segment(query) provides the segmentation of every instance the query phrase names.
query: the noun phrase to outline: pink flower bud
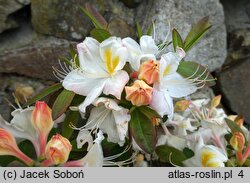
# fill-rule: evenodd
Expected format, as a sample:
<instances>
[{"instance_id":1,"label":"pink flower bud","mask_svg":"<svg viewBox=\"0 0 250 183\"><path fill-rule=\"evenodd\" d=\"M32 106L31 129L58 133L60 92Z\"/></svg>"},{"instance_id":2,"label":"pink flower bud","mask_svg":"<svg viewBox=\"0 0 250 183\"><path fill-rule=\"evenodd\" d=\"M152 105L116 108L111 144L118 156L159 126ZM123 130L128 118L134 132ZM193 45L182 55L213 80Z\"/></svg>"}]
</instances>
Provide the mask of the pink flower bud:
<instances>
[{"instance_id":1,"label":"pink flower bud","mask_svg":"<svg viewBox=\"0 0 250 183\"><path fill-rule=\"evenodd\" d=\"M146 84L144 81L140 80L136 80L133 84L132 86L126 87L125 88L126 95L126 99L132 102L132 104L137 106L148 105L150 102L151 101L153 88Z\"/></svg>"},{"instance_id":2,"label":"pink flower bud","mask_svg":"<svg viewBox=\"0 0 250 183\"><path fill-rule=\"evenodd\" d=\"M33 160L28 157L22 152L21 151L18 147L15 139L13 135L7 131L1 128L0 129L0 155L9 155L14 156L21 160L25 163L30 166L34 164Z\"/></svg>"},{"instance_id":3,"label":"pink flower bud","mask_svg":"<svg viewBox=\"0 0 250 183\"><path fill-rule=\"evenodd\" d=\"M32 113L32 120L31 120L34 127L38 133L40 144L40 156L43 156L40 158L43 158L46 144L47 142L48 135L52 128L54 123L52 119L51 109L50 109L46 103L41 101L37 101L35 105L35 108Z\"/></svg>"},{"instance_id":4,"label":"pink flower bud","mask_svg":"<svg viewBox=\"0 0 250 183\"><path fill-rule=\"evenodd\" d=\"M138 78L145 81L147 84L151 85L158 81L159 79L159 63L158 61L150 60L148 61L147 61L141 64L139 72Z\"/></svg>"},{"instance_id":5,"label":"pink flower bud","mask_svg":"<svg viewBox=\"0 0 250 183\"><path fill-rule=\"evenodd\" d=\"M70 152L72 148L72 146L67 138L62 137L60 134L55 134L47 144L45 151L45 153L46 159L50 161L51 163L56 165L65 163L68 159Z\"/></svg>"}]
</instances>

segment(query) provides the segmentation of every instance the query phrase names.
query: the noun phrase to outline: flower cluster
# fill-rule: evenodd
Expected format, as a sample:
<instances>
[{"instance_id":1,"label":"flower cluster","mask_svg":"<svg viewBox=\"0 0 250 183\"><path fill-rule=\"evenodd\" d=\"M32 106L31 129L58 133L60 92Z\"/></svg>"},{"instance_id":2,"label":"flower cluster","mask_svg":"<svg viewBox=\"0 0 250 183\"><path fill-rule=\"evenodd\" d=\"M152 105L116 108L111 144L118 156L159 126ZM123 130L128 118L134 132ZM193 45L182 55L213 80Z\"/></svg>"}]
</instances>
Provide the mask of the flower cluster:
<instances>
[{"instance_id":1,"label":"flower cluster","mask_svg":"<svg viewBox=\"0 0 250 183\"><path fill-rule=\"evenodd\" d=\"M249 132L243 125L243 119L239 116L227 116L223 109L219 108L221 96L217 96L212 99L189 100L189 95L206 85L214 85L214 79L206 68L195 62L185 61L185 57L188 52L204 35L211 26L207 16L195 24L184 40L175 28L172 32L172 41L157 44L151 33L143 35L138 30L138 42L130 37L122 38L111 35L108 29L108 24L101 15L92 8L88 7L83 12L92 19L96 28L91 31L91 37L86 37L82 43L77 44L76 50L71 49L71 59L63 58L64 64L60 63L62 70L54 68L54 73L61 81L47 89L23 105L28 106L36 102L35 107L28 107L24 109L17 109L12 113L13 119L9 123L0 117L0 155L11 155L17 158L29 166L83 166L87 167L118 166L148 166L147 160L155 160L167 163L171 166L195 166L212 167L235 166L249 166L250 147ZM37 155L31 158L21 151L15 138L22 141L26 139L32 143ZM45 102L37 101L53 93L49 99L50 108ZM173 49L169 48L172 42ZM52 131L58 131L57 135Z\"/></svg>"}]
</instances>

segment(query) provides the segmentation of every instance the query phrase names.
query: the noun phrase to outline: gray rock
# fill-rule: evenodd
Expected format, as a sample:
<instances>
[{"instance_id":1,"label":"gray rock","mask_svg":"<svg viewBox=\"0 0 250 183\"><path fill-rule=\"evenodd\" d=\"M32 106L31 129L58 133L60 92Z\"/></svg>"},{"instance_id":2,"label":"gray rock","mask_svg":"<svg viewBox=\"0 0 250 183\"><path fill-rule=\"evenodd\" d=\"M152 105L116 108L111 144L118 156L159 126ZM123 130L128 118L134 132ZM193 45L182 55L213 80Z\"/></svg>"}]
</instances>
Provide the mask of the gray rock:
<instances>
[{"instance_id":1,"label":"gray rock","mask_svg":"<svg viewBox=\"0 0 250 183\"><path fill-rule=\"evenodd\" d=\"M225 16L225 22L227 27L227 31L230 32L234 31L233 30L250 28L250 1L248 0L223 0L221 1L222 3L224 8Z\"/></svg>"},{"instance_id":2,"label":"gray rock","mask_svg":"<svg viewBox=\"0 0 250 183\"><path fill-rule=\"evenodd\" d=\"M222 5L220 4L219 0L184 0L186 1L178 0L147 0L140 5L136 11L136 19L142 24L144 28L149 26L153 19L156 21L156 39L160 41L164 40L168 33L168 31L174 27L181 33L182 37L185 37L190 29L192 24L196 23L200 19L205 16L209 16L213 26L206 36L200 42L200 43L189 52L186 58L188 60L196 61L204 65L208 65L209 70L212 71L221 67L225 59L226 55L226 33L224 21L224 17ZM170 41L171 37L171 33L168 38ZM170 22L171 27L167 26Z\"/></svg>"},{"instance_id":3,"label":"gray rock","mask_svg":"<svg viewBox=\"0 0 250 183\"><path fill-rule=\"evenodd\" d=\"M9 29L18 27L18 23L13 18L8 15L10 15L20 9L29 4L30 4L30 0L18 0L20 1L14 0L0 0L0 33L2 33L4 31Z\"/></svg>"},{"instance_id":4,"label":"gray rock","mask_svg":"<svg viewBox=\"0 0 250 183\"><path fill-rule=\"evenodd\" d=\"M31 6L32 12L32 23L35 30L40 33L51 35L62 38L73 40L81 40L88 35L93 26L89 19L80 11L80 7L84 7L87 2L91 4L102 14L107 18L107 21L110 21L114 18L118 19L120 18L126 20L126 25L134 23L133 16L133 12L121 2L117 0L103 1L105 0L75 0L69 1L47 0L32 0Z\"/></svg>"},{"instance_id":5,"label":"gray rock","mask_svg":"<svg viewBox=\"0 0 250 183\"><path fill-rule=\"evenodd\" d=\"M250 99L250 84L249 80L250 70L250 58L248 58L243 60L236 62L238 63L234 67L230 67L221 72L219 76L219 81L221 88L221 89L228 104L232 111L233 111L239 114L243 114L244 117L249 124L250 124L250 109L249 111L250 102L249 97Z\"/></svg>"},{"instance_id":6,"label":"gray rock","mask_svg":"<svg viewBox=\"0 0 250 183\"><path fill-rule=\"evenodd\" d=\"M6 37L1 39L0 52L0 73L16 73L21 75L44 79L57 80L54 76L52 66L58 67L58 60L60 56L67 56L69 53L69 46L70 42L66 40L53 37L40 35L36 33L27 25L20 29L20 31L10 33L4 36Z\"/></svg>"}]
</instances>

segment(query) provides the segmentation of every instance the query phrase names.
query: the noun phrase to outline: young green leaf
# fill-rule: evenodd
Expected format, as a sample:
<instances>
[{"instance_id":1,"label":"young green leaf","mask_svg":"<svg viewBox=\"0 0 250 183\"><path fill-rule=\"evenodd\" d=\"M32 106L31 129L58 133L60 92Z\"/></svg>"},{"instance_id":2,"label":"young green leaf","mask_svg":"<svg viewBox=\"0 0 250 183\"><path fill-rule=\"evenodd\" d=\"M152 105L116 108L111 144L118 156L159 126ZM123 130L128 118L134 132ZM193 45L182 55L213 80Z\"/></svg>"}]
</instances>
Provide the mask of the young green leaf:
<instances>
[{"instance_id":1,"label":"young green leaf","mask_svg":"<svg viewBox=\"0 0 250 183\"><path fill-rule=\"evenodd\" d=\"M188 34L184 42L184 49L186 52L191 49L194 45L198 43L198 42L205 34L211 27L211 25L209 21L209 17L203 17L198 23L194 25Z\"/></svg>"},{"instance_id":2,"label":"young green leaf","mask_svg":"<svg viewBox=\"0 0 250 183\"><path fill-rule=\"evenodd\" d=\"M185 78L187 78L198 81L203 81L207 84L205 85L211 86L215 85L215 80L211 74L209 73L208 69L201 65L195 62L187 61L181 61L179 65L177 71L177 72Z\"/></svg>"},{"instance_id":3,"label":"young green leaf","mask_svg":"<svg viewBox=\"0 0 250 183\"><path fill-rule=\"evenodd\" d=\"M154 110L149 107L145 106L142 106L138 108L142 113L150 119L155 118L160 118L160 115Z\"/></svg>"},{"instance_id":4,"label":"young green leaf","mask_svg":"<svg viewBox=\"0 0 250 183\"><path fill-rule=\"evenodd\" d=\"M139 108L135 108L131 113L131 119L129 124L130 130L130 132L135 141L139 146L141 149L150 154L151 154L154 152L157 140L156 137L156 130L151 121L145 114L141 112Z\"/></svg>"},{"instance_id":5,"label":"young green leaf","mask_svg":"<svg viewBox=\"0 0 250 183\"><path fill-rule=\"evenodd\" d=\"M62 88L62 84L61 83L57 83L43 90L38 94L31 99L26 102L23 106L24 107L26 107L36 102L37 101L42 99L52 93L57 91Z\"/></svg>"},{"instance_id":6,"label":"young green leaf","mask_svg":"<svg viewBox=\"0 0 250 183\"><path fill-rule=\"evenodd\" d=\"M154 22L151 22L153 23L149 26L146 34L150 36L152 35L153 30L154 26Z\"/></svg>"},{"instance_id":7,"label":"young green leaf","mask_svg":"<svg viewBox=\"0 0 250 183\"><path fill-rule=\"evenodd\" d=\"M165 163L170 163L174 165L183 166L182 162L187 159L188 159L183 152L173 147L165 145L161 145L161 146L156 147L156 153L161 161Z\"/></svg>"},{"instance_id":8,"label":"young green leaf","mask_svg":"<svg viewBox=\"0 0 250 183\"><path fill-rule=\"evenodd\" d=\"M64 112L66 112L67 109L70 105L75 95L75 93L71 91L69 91L65 89L64 89L58 96L54 103L52 107L52 116L54 120L61 116Z\"/></svg>"},{"instance_id":9,"label":"young green leaf","mask_svg":"<svg viewBox=\"0 0 250 183\"><path fill-rule=\"evenodd\" d=\"M85 5L85 8L81 8L81 10L92 22L96 28L105 29L107 30L108 24L107 22L101 14L94 8L89 4L87 2Z\"/></svg>"},{"instance_id":10,"label":"young green leaf","mask_svg":"<svg viewBox=\"0 0 250 183\"><path fill-rule=\"evenodd\" d=\"M140 39L143 34L142 29L142 28L138 22L136 20L136 26L138 39Z\"/></svg>"},{"instance_id":11,"label":"young green leaf","mask_svg":"<svg viewBox=\"0 0 250 183\"><path fill-rule=\"evenodd\" d=\"M91 36L92 37L99 41L100 42L101 42L110 37L111 35L108 31L103 29L99 29L95 28L96 29L91 30L90 34Z\"/></svg>"},{"instance_id":12,"label":"young green leaf","mask_svg":"<svg viewBox=\"0 0 250 183\"><path fill-rule=\"evenodd\" d=\"M173 29L172 32L172 39L174 50L175 52L176 50L177 47L183 48L183 41L180 35L176 29Z\"/></svg>"}]
</instances>

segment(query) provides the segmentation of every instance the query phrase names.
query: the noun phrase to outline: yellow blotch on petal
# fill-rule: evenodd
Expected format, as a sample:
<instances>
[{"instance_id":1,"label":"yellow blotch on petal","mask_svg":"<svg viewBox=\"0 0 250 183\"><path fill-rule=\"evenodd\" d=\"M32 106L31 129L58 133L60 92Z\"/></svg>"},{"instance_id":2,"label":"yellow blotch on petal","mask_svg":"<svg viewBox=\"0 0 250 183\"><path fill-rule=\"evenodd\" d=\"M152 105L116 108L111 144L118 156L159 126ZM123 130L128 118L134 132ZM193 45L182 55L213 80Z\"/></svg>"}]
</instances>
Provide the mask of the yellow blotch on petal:
<instances>
[{"instance_id":1,"label":"yellow blotch on petal","mask_svg":"<svg viewBox=\"0 0 250 183\"><path fill-rule=\"evenodd\" d=\"M163 73L163 77L164 76L168 75L171 69L172 65L173 64L169 64L165 69Z\"/></svg>"},{"instance_id":2,"label":"yellow blotch on petal","mask_svg":"<svg viewBox=\"0 0 250 183\"><path fill-rule=\"evenodd\" d=\"M119 63L120 59L119 56L114 56L114 59L111 51L111 49L106 49L105 52L105 56L106 68L109 73L109 74L113 74L115 70L115 69Z\"/></svg>"},{"instance_id":3,"label":"yellow blotch on petal","mask_svg":"<svg viewBox=\"0 0 250 183\"><path fill-rule=\"evenodd\" d=\"M219 163L209 161L217 156L215 155L217 154L212 153L214 152L208 151L203 151L201 155L201 163L203 167L214 167L210 165L215 165Z\"/></svg>"}]
</instances>

